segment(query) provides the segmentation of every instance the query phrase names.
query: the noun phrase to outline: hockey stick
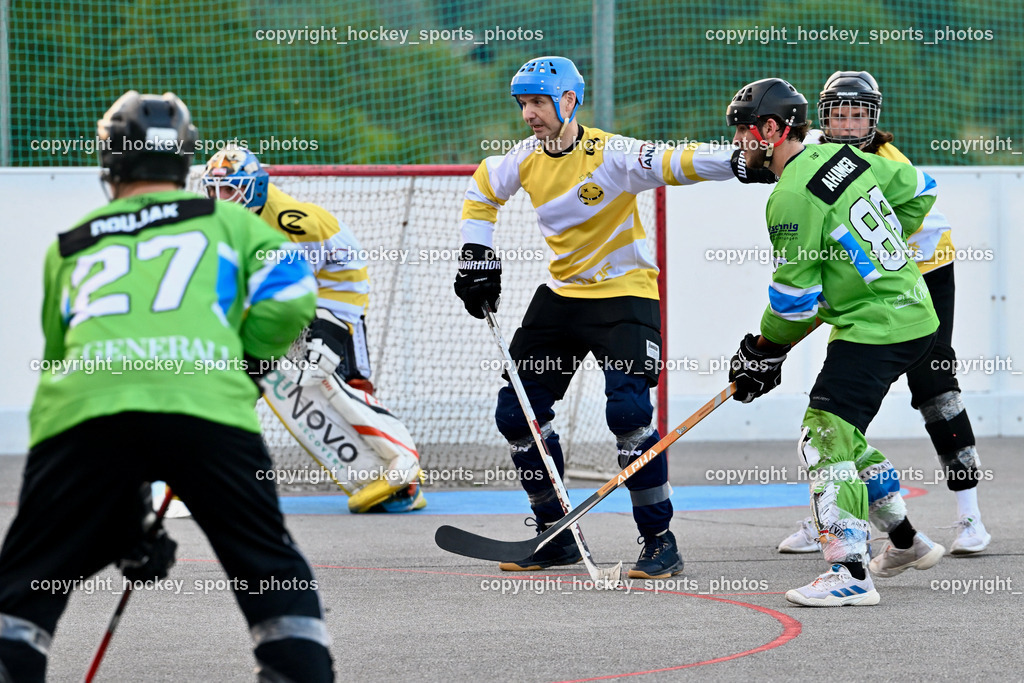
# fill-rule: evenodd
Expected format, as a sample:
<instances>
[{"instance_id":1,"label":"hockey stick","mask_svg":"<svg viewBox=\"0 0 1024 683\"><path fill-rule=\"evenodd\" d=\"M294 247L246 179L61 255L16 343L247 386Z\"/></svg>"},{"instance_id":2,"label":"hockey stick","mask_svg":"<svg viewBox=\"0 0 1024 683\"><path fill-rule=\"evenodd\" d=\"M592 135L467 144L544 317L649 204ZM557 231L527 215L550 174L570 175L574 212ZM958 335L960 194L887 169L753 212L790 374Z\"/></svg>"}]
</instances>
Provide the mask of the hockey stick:
<instances>
[{"instance_id":1,"label":"hockey stick","mask_svg":"<svg viewBox=\"0 0 1024 683\"><path fill-rule=\"evenodd\" d=\"M484 302L483 311L493 336L504 357L508 376L514 389L556 495L565 515L572 512L573 508L568 495L546 443L541 433L540 427L516 368L509 349L503 337L495 315L489 304ZM571 523L571 531L589 574L598 588L612 588L618 585L621 574L622 561L609 568L599 568L595 563L578 524ZM530 553L516 557L526 558ZM509 555L502 560L508 560Z\"/></svg>"},{"instance_id":2,"label":"hockey stick","mask_svg":"<svg viewBox=\"0 0 1024 683\"><path fill-rule=\"evenodd\" d=\"M574 523L652 460L732 396L736 390L735 382L731 384L702 406L676 428L602 486L578 507L533 539L522 541L502 541L474 534L455 527L445 525L438 528L435 534L435 542L441 548L452 553L483 560L506 561L512 557L526 557L543 547L556 535ZM822 323L819 318L804 335L803 339Z\"/></svg>"},{"instance_id":3,"label":"hockey stick","mask_svg":"<svg viewBox=\"0 0 1024 683\"><path fill-rule=\"evenodd\" d=\"M123 592L105 633L91 661L88 669L83 679L83 683L91 683L96 674L114 633L125 610L134 587L130 582ZM166 489L165 497L156 515L156 519L147 533L150 536L155 537L161 526L164 517L174 495L169 485Z\"/></svg>"}]
</instances>

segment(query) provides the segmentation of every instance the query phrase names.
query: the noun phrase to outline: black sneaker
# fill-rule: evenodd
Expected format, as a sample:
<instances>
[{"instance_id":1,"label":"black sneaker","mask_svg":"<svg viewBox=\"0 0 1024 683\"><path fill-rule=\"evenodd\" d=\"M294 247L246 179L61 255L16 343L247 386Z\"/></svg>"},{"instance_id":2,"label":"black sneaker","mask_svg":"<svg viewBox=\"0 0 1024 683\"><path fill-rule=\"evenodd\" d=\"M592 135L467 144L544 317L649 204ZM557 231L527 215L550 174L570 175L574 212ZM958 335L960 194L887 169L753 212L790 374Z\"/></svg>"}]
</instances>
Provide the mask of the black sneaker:
<instances>
[{"instance_id":1,"label":"black sneaker","mask_svg":"<svg viewBox=\"0 0 1024 683\"><path fill-rule=\"evenodd\" d=\"M570 528L557 535L549 542L530 556L522 560L514 562L501 562L498 567L504 571L534 571L554 566L575 564L583 560ZM530 522L534 521L539 535L552 525L541 523L533 518L527 518L526 525L531 526Z\"/></svg>"},{"instance_id":2,"label":"black sneaker","mask_svg":"<svg viewBox=\"0 0 1024 683\"><path fill-rule=\"evenodd\" d=\"M628 578L653 579L663 579L682 572L685 563L679 552L674 535L667 530L656 536L638 538L638 543L642 542L644 546L636 564L628 572Z\"/></svg>"}]
</instances>

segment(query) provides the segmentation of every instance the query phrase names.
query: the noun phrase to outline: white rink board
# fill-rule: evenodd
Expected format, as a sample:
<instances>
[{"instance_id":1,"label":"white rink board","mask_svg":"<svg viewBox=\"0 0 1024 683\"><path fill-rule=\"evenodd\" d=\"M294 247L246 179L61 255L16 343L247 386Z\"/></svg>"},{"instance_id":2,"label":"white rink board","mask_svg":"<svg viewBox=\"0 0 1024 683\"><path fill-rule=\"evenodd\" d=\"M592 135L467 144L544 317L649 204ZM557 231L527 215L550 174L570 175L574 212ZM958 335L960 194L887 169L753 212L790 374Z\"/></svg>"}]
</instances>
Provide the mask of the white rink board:
<instances>
[{"instance_id":1,"label":"white rink board","mask_svg":"<svg viewBox=\"0 0 1024 683\"><path fill-rule=\"evenodd\" d=\"M731 356L744 333L756 330L766 299L771 265L756 262L740 264L705 258L707 250L768 250L770 246L764 226L764 205L770 186L744 186L731 182L668 189L669 314L667 359L682 368L670 373L670 426L678 423L726 385L724 371L707 374L710 360ZM951 221L957 249L993 250L991 261L963 261L956 264L957 304L954 344L960 359L1018 364L986 375L980 367L959 377L977 436L1024 436L1024 373L1024 348L1024 321L1019 314L1024 293L1024 269L1017 265L1024 248L1020 217L1024 214L1024 169L1004 167L928 168L939 184L938 206ZM0 453L24 453L27 443L26 417L37 377L28 364L41 354L42 342L39 319L43 254L55 235L104 202L96 168L0 169L0 194L9 206L0 233L8 250L0 280L5 295L0 306L0 350L4 368L0 385ZM821 330L794 350L785 366L783 386L750 405L734 404L720 408L694 431L693 440L795 439L809 389L822 359L827 330ZM869 434L875 438L924 437L920 416L909 407L909 394L902 380L894 386ZM452 224L452 246L459 246L458 225Z\"/></svg>"}]
</instances>

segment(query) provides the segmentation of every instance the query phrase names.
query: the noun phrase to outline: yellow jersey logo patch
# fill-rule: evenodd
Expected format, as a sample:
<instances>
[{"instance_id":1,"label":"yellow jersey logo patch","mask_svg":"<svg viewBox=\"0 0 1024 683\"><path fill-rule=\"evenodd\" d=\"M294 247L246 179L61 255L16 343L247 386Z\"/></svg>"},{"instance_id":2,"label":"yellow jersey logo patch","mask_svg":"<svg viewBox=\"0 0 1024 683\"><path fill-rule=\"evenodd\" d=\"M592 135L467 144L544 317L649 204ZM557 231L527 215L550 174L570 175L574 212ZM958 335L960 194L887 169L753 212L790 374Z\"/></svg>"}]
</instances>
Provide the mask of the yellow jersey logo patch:
<instances>
[{"instance_id":1,"label":"yellow jersey logo patch","mask_svg":"<svg viewBox=\"0 0 1024 683\"><path fill-rule=\"evenodd\" d=\"M586 183L579 188L578 193L578 197L583 204L590 206L596 205L601 202L604 196L603 189L595 183Z\"/></svg>"}]
</instances>

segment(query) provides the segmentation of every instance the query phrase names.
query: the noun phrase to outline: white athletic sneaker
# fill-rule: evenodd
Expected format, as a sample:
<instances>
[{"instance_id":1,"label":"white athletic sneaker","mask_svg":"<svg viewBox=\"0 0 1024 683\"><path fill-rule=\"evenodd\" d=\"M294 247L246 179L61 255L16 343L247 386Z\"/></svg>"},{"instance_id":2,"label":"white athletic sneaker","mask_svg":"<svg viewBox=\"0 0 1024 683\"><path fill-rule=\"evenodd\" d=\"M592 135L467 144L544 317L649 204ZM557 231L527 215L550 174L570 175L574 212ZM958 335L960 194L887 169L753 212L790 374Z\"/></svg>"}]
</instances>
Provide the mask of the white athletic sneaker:
<instances>
[{"instance_id":1,"label":"white athletic sneaker","mask_svg":"<svg viewBox=\"0 0 1024 683\"><path fill-rule=\"evenodd\" d=\"M799 522L800 526L799 529L779 543L776 550L780 553L806 553L817 552L820 548L817 531L810 516Z\"/></svg>"},{"instance_id":2,"label":"white athletic sneaker","mask_svg":"<svg viewBox=\"0 0 1024 683\"><path fill-rule=\"evenodd\" d=\"M872 559L869 564L871 572L880 577L887 578L895 576L912 567L916 569L923 570L931 568L941 559L945 552L944 546L933 542L921 532L917 530L912 547L905 549L894 548L890 540L886 545L882 553Z\"/></svg>"},{"instance_id":3,"label":"white athletic sneaker","mask_svg":"<svg viewBox=\"0 0 1024 683\"><path fill-rule=\"evenodd\" d=\"M986 549L991 540L991 536L986 530L980 518L963 515L954 527L960 530L951 546L950 555L966 555L980 552Z\"/></svg>"},{"instance_id":4,"label":"white athletic sneaker","mask_svg":"<svg viewBox=\"0 0 1024 683\"><path fill-rule=\"evenodd\" d=\"M788 601L795 604L812 607L871 606L879 603L880 597L874 587L870 574L866 574L865 580L855 579L846 567L840 564L834 564L829 571L822 574L808 585L788 591L785 596Z\"/></svg>"}]
</instances>

